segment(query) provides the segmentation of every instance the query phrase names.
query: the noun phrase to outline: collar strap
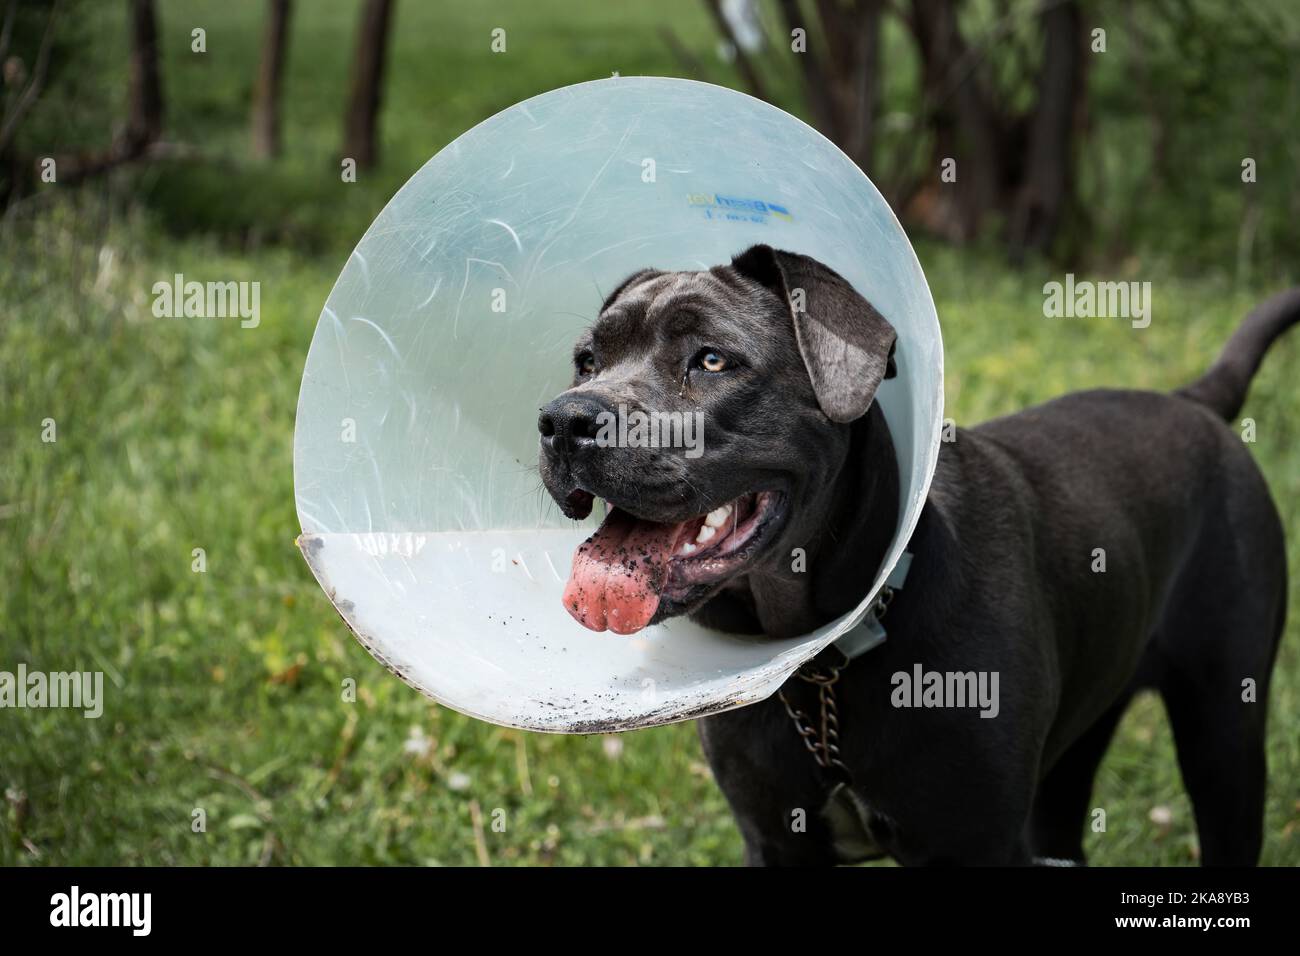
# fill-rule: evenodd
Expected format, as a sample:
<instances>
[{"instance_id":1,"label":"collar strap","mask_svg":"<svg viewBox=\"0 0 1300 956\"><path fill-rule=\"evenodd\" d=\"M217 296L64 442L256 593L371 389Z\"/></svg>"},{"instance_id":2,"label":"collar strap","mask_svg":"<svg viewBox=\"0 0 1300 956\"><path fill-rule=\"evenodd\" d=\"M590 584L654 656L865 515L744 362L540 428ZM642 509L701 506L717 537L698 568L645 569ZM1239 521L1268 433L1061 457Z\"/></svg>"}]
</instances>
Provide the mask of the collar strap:
<instances>
[{"instance_id":1,"label":"collar strap","mask_svg":"<svg viewBox=\"0 0 1300 956\"><path fill-rule=\"evenodd\" d=\"M886 638L886 632L880 620L897 590L901 590L907 577L913 557L912 552L904 551L888 576L884 585L862 619L835 641L834 646L851 662L882 643Z\"/></svg>"}]
</instances>

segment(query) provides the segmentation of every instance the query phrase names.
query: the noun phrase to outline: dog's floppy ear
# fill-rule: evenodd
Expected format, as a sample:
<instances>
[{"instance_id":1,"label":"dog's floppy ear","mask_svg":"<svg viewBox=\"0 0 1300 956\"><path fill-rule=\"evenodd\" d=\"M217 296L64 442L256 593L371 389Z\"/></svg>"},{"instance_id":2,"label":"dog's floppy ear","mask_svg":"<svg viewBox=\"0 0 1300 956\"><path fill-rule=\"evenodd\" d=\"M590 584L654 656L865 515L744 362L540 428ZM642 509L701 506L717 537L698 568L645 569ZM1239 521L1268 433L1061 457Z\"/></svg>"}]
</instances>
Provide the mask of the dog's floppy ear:
<instances>
[{"instance_id":1,"label":"dog's floppy ear","mask_svg":"<svg viewBox=\"0 0 1300 956\"><path fill-rule=\"evenodd\" d=\"M799 347L820 407L831 420L840 423L853 421L866 413L882 380L894 376L895 331L891 324L841 276L815 259L759 244L733 258L732 265L737 272L771 289L788 304Z\"/></svg>"}]
</instances>

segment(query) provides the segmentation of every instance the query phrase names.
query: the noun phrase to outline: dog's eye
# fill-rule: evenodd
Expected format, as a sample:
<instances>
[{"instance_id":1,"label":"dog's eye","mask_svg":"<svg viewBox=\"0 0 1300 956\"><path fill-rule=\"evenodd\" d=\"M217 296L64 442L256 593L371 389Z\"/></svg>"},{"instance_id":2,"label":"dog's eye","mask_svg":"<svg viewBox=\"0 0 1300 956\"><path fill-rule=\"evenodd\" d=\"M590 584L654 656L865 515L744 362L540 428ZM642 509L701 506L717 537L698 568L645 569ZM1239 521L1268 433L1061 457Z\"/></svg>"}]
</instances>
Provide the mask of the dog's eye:
<instances>
[{"instance_id":1,"label":"dog's eye","mask_svg":"<svg viewBox=\"0 0 1300 956\"><path fill-rule=\"evenodd\" d=\"M709 372L720 372L728 368L730 364L724 355L713 349L706 348L701 350L696 356L695 365L702 370Z\"/></svg>"},{"instance_id":2,"label":"dog's eye","mask_svg":"<svg viewBox=\"0 0 1300 956\"><path fill-rule=\"evenodd\" d=\"M578 355L575 360L578 374L583 376L593 374L596 369L596 362L593 354L589 352L585 352Z\"/></svg>"}]
</instances>

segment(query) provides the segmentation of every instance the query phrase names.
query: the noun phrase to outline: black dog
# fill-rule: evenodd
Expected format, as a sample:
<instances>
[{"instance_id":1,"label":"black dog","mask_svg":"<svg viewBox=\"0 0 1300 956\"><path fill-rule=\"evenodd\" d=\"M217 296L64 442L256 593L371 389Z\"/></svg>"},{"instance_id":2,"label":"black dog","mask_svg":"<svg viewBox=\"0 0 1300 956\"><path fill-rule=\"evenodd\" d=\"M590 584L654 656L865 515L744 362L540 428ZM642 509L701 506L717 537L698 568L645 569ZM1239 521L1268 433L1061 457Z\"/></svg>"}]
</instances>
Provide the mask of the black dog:
<instances>
[{"instance_id":1,"label":"black dog","mask_svg":"<svg viewBox=\"0 0 1300 956\"><path fill-rule=\"evenodd\" d=\"M1168 710L1206 864L1256 863L1264 819L1266 693L1287 606L1283 531L1263 478L1239 436L1227 428L1269 343L1300 317L1300 289L1266 302L1245 321L1207 375L1173 395L1117 390L1079 392L957 434L941 451L934 481L909 548L914 557L908 579L887 609L888 641L842 669L837 684L839 760L819 767L778 698L700 721L704 750L738 820L751 864L831 864L887 854L905 864L1024 864L1043 857L1079 861L1094 774L1132 694L1146 686L1160 690ZM725 630L785 637L805 633L853 609L879 566L899 521L899 478L889 431L873 396L892 368L894 328L841 277L813 259L756 245L724 266L696 273L638 272L615 291L577 347L575 384L542 411L540 472L549 491L569 517L585 518L596 495L611 503L610 516L576 554L565 606L585 626L625 633L683 612ZM694 459L664 447L613 447L599 440L601 423L625 409L704 415L707 452ZM993 720L971 707L897 707L898 676L924 672L997 675L1000 700ZM781 691L796 712L818 714L817 688L794 678Z\"/></svg>"}]
</instances>

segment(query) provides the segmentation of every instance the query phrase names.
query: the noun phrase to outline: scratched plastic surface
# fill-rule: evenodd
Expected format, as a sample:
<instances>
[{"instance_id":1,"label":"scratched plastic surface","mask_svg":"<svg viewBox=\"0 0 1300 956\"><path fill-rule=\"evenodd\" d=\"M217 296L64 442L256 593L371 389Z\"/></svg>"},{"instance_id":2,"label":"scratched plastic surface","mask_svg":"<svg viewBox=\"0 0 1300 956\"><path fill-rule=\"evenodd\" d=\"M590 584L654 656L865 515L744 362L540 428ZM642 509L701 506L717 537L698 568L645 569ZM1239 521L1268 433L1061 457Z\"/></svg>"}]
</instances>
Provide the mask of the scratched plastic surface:
<instances>
[{"instance_id":1,"label":"scratched plastic surface","mask_svg":"<svg viewBox=\"0 0 1300 956\"><path fill-rule=\"evenodd\" d=\"M509 108L461 136L431 159L387 205L350 256L322 311L305 367L293 450L301 549L325 591L368 651L411 685L456 710L499 724L556 733L624 730L702 716L766 698L798 665L860 620L910 535L933 473L942 418L942 346L932 298L907 237L874 187L837 148L797 119L759 100L711 85L658 78L613 78L556 90ZM703 269L722 262L757 241L815 256L840 272L899 330L898 374L878 396L895 436L903 476L904 520L886 566L873 582L864 575L859 609L810 635L787 641L729 637L678 619L628 637L587 631L570 618L559 601L574 549L595 528L599 514L580 526L565 519L542 491L536 471L538 408L568 385L571 343L620 279L638 268Z\"/></svg>"}]
</instances>

